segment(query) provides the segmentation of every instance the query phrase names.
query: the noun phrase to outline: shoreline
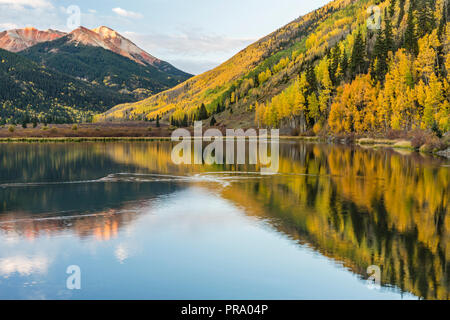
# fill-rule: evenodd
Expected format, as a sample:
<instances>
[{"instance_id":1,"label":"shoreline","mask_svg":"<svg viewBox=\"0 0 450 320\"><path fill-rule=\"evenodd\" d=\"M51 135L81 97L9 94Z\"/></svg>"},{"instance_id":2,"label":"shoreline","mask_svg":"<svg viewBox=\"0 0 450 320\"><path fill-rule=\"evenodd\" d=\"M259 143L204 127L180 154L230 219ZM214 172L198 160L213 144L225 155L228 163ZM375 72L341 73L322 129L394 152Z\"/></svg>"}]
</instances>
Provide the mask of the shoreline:
<instances>
[{"instance_id":1,"label":"shoreline","mask_svg":"<svg viewBox=\"0 0 450 320\"><path fill-rule=\"evenodd\" d=\"M134 141L171 141L171 137L18 137L12 138L0 138L0 143L34 143L69 142L107 142Z\"/></svg>"},{"instance_id":2,"label":"shoreline","mask_svg":"<svg viewBox=\"0 0 450 320\"><path fill-rule=\"evenodd\" d=\"M315 136L280 136L280 140L313 142L317 143L322 142L326 142L335 144L350 145L357 145L362 147L376 149L381 148L400 149L407 150L414 152L449 158L449 150L444 150L440 152L424 152L413 147L411 141L403 139L391 139L361 138L350 141L345 141L345 139L331 138L326 138ZM160 137L0 137L0 144L15 143L72 143L95 142L147 142L172 141L171 137L162 136ZM248 139L252 137L244 137ZM192 137L191 139L196 139Z\"/></svg>"},{"instance_id":3,"label":"shoreline","mask_svg":"<svg viewBox=\"0 0 450 320\"><path fill-rule=\"evenodd\" d=\"M411 140L405 139L373 138L361 138L351 139L335 137L305 136L280 136L280 140L291 141L302 141L319 143L320 142L345 145L357 145L361 147L374 149L385 148L397 150L402 150L431 155L450 159L450 148L438 151L427 151L413 147ZM96 137L95 136L61 137L30 137L19 136L15 137L0 137L0 144L13 143L71 143L94 142L143 142L172 141L171 136L142 136L144 137L122 136ZM222 139L227 140L226 135ZM253 138L251 137L244 137L247 139ZM190 137L190 139L195 139L195 137Z\"/></svg>"},{"instance_id":4,"label":"shoreline","mask_svg":"<svg viewBox=\"0 0 450 320\"><path fill-rule=\"evenodd\" d=\"M0 126L0 143L70 143L93 142L137 142L172 141L171 137L175 127L162 123L158 127L156 123L140 121L124 122L69 124L38 124L32 127L27 124L23 127L11 125ZM280 139L286 141L294 141L319 142L346 145L356 145L366 148L387 148L435 155L450 158L450 135L438 138L429 132L419 130L407 132L391 132L387 135L371 135L361 136L354 134L329 135L325 132L318 135L309 134L301 135L280 135ZM224 128L216 127L223 133L223 140L227 139ZM191 135L191 139L195 139L192 128L187 128Z\"/></svg>"}]
</instances>

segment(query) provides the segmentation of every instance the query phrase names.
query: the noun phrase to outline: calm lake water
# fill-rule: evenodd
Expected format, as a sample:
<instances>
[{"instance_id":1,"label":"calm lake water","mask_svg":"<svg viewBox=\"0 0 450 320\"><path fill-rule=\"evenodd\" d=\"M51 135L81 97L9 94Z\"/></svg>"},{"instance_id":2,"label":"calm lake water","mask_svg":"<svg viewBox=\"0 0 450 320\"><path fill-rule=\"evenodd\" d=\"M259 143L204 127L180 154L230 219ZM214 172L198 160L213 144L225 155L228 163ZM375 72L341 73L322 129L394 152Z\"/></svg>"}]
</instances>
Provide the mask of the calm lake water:
<instances>
[{"instance_id":1,"label":"calm lake water","mask_svg":"<svg viewBox=\"0 0 450 320\"><path fill-rule=\"evenodd\" d=\"M172 144L167 142L50 144L0 144L0 299L418 299L449 299L450 279L450 227L449 204L450 161L390 150L371 150L361 148L285 141L280 144L280 174L266 176L260 175L258 166L176 166L171 161ZM66 288L67 267L75 264L81 268L81 290L70 290ZM367 269L371 264L381 268L382 289L369 289Z\"/></svg>"}]
</instances>

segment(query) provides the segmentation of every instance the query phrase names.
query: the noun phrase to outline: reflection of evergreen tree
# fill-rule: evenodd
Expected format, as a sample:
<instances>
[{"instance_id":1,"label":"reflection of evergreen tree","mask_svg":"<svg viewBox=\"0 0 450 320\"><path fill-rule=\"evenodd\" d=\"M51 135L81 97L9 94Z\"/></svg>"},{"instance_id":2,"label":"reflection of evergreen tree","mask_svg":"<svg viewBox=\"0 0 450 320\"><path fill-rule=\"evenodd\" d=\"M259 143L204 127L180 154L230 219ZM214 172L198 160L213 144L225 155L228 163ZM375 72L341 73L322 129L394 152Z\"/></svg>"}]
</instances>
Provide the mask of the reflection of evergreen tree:
<instances>
[{"instance_id":1,"label":"reflection of evergreen tree","mask_svg":"<svg viewBox=\"0 0 450 320\"><path fill-rule=\"evenodd\" d=\"M297 177L295 183L280 179L269 184L260 183L242 187L256 203L262 203L274 219L280 222L279 229L302 242L308 243L323 254L343 262L345 266L365 276L368 265L379 265L383 268L382 284L398 286L403 291L408 291L420 297L431 299L448 299L450 290L447 273L449 265L447 258L445 217L448 212L447 200L448 186L446 179L440 176L446 168L439 167L440 161L411 156L405 163L405 158L393 152L368 150L337 147L303 146L294 151L292 147L280 149L280 172L300 172L305 176ZM325 172L335 177L331 180L316 178ZM383 184L368 184L367 181L375 181L383 179ZM436 165L440 168L432 173L428 170ZM241 189L237 198L243 199ZM434 197L430 203L430 191ZM414 175L409 174L414 167ZM424 181L434 181L430 185Z\"/></svg>"}]
</instances>

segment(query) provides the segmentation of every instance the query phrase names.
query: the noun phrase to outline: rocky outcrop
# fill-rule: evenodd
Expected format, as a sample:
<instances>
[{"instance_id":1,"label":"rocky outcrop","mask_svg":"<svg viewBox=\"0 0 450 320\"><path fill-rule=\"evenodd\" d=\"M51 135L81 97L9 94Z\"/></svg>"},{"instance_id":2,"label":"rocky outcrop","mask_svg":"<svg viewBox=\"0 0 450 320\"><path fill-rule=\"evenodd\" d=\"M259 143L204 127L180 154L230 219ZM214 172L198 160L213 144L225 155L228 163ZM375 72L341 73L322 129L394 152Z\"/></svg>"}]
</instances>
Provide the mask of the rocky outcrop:
<instances>
[{"instance_id":1,"label":"rocky outcrop","mask_svg":"<svg viewBox=\"0 0 450 320\"><path fill-rule=\"evenodd\" d=\"M69 34L70 42L75 43L80 43L86 45L102 47L107 50L111 51L128 58L142 65L155 65L162 62L138 47L132 42L110 28L103 26L92 30L82 27L80 27L74 30Z\"/></svg>"},{"instance_id":2,"label":"rocky outcrop","mask_svg":"<svg viewBox=\"0 0 450 320\"><path fill-rule=\"evenodd\" d=\"M132 42L108 27L103 26L92 30L82 27L76 29L69 33L70 41L87 45L101 47L126 57L142 65L160 66L163 62L141 49ZM52 41L67 35L67 33L54 30L41 31L30 27L31 28L9 30L0 33L0 48L4 49L8 51L17 53L42 42Z\"/></svg>"},{"instance_id":3,"label":"rocky outcrop","mask_svg":"<svg viewBox=\"0 0 450 320\"><path fill-rule=\"evenodd\" d=\"M96 33L105 41L109 42L113 46L111 50L117 53L127 57L136 62L142 64L146 64L151 65L160 64L161 60L158 59L141 49L132 42L115 31L107 27L103 26L92 30Z\"/></svg>"},{"instance_id":4,"label":"rocky outcrop","mask_svg":"<svg viewBox=\"0 0 450 320\"><path fill-rule=\"evenodd\" d=\"M51 41L55 40L62 37L66 35L66 33L54 30L41 31L34 28L26 28L24 29L16 29L12 30L4 31L0 33L0 48L4 49L8 51L17 53L37 44L42 42Z\"/></svg>"},{"instance_id":5,"label":"rocky outcrop","mask_svg":"<svg viewBox=\"0 0 450 320\"><path fill-rule=\"evenodd\" d=\"M435 153L437 154L437 155L448 158L449 160L450 158L450 148L445 149L447 150L443 150Z\"/></svg>"}]
</instances>

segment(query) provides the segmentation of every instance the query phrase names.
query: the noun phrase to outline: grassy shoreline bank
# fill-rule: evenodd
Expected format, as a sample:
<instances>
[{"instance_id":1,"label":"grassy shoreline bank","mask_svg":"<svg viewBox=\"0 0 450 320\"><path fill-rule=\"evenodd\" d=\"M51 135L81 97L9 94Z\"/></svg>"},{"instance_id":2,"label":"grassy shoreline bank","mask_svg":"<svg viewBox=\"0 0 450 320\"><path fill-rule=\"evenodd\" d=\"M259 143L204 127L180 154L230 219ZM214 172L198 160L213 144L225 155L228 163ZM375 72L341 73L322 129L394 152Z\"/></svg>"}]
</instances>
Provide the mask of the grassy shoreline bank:
<instances>
[{"instance_id":1,"label":"grassy shoreline bank","mask_svg":"<svg viewBox=\"0 0 450 320\"><path fill-rule=\"evenodd\" d=\"M27 142L31 143L36 142L105 142L134 141L171 141L172 138L168 136L155 137L135 137L120 136L116 137L0 137L0 143L4 143ZM339 142L339 139L326 138L315 136L280 136L280 140L293 140L315 142L327 142L345 144L354 144L363 146L376 148L379 147L387 147L399 149L404 149L417 150L412 145L411 141L400 139L382 139L362 138L347 142ZM244 137L248 139L252 137ZM195 139L193 136L191 139ZM224 137L222 138L226 139L228 138Z\"/></svg>"},{"instance_id":2,"label":"grassy shoreline bank","mask_svg":"<svg viewBox=\"0 0 450 320\"><path fill-rule=\"evenodd\" d=\"M339 142L339 140L328 139L315 136L280 136L280 140L303 141L315 143L323 142L352 145L357 145L366 148L371 148L375 149L382 148L388 148L416 152L450 158L450 152L449 148L442 150L423 150L423 148L414 148L411 141L400 139L382 139L362 138L347 142ZM45 137L47 138L39 137L10 137L6 138L0 138L0 144L11 143L72 143L95 142L102 142L106 143L119 142L145 142L168 141L172 141L172 137Z\"/></svg>"},{"instance_id":3,"label":"grassy shoreline bank","mask_svg":"<svg viewBox=\"0 0 450 320\"><path fill-rule=\"evenodd\" d=\"M86 124L74 125L52 125L49 127L40 125L35 128L26 128L14 127L14 129L7 127L0 128L0 143L65 143L88 142L134 142L171 141L171 134L175 128L165 125L158 127L154 124L150 124L145 122L130 122L125 123ZM287 141L297 141L320 142L353 145L357 145L367 148L385 148L400 149L429 154L437 154L445 157L449 157L449 150L450 144L448 136L440 140L435 137L431 139L429 134L415 132L413 135L407 135L403 134L399 136L389 137L356 137L351 135L337 136L280 136L280 139Z\"/></svg>"},{"instance_id":4,"label":"grassy shoreline bank","mask_svg":"<svg viewBox=\"0 0 450 320\"><path fill-rule=\"evenodd\" d=\"M13 137L9 138L0 138L0 143L36 143L65 142L112 142L131 141L129 142L138 141L169 141L172 139L169 137Z\"/></svg>"},{"instance_id":5,"label":"grassy shoreline bank","mask_svg":"<svg viewBox=\"0 0 450 320\"><path fill-rule=\"evenodd\" d=\"M135 142L144 141L170 141L173 139L170 137L10 137L6 138L0 138L0 143L36 143L59 142L124 142L131 141L129 142L137 141ZM317 142L321 140L319 137L303 137L287 136L283 136L279 138L282 140L297 140ZM252 137L244 137L248 139ZM190 139L195 139L194 137Z\"/></svg>"}]
</instances>

